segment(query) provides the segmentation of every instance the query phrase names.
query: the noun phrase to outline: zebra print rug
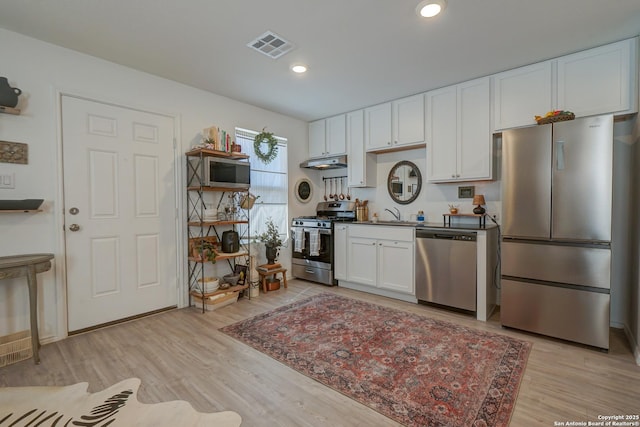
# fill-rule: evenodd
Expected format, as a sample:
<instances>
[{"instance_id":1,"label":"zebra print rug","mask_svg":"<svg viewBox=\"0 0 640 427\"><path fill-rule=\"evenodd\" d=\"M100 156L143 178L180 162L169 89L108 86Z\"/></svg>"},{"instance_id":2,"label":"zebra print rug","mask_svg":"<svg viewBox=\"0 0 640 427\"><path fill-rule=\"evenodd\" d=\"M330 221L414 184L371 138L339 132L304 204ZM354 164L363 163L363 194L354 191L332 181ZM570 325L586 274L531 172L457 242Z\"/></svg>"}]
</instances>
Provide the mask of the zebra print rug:
<instances>
[{"instance_id":1,"label":"zebra print rug","mask_svg":"<svg viewBox=\"0 0 640 427\"><path fill-rule=\"evenodd\" d=\"M241 417L237 413L229 411L214 413L202 413L195 411L191 405L184 401L174 401L155 404L143 404L138 401L136 395L141 382L138 378L130 378L94 394L87 393L88 383L82 383L61 387L20 387L0 388L0 427L11 426L21 427L30 426L52 427L56 426L111 427L149 426L160 427L186 426L191 427L240 427Z\"/></svg>"}]
</instances>

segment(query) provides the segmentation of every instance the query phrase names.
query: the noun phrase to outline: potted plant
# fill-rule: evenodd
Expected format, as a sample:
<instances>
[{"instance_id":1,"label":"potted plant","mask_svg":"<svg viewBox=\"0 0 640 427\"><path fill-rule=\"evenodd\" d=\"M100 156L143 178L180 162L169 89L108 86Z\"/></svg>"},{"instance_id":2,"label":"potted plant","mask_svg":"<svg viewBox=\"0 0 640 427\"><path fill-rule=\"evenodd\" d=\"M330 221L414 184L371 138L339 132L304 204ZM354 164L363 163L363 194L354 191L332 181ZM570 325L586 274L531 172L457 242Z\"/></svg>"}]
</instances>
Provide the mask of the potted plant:
<instances>
[{"instance_id":1,"label":"potted plant","mask_svg":"<svg viewBox=\"0 0 640 427\"><path fill-rule=\"evenodd\" d=\"M283 243L279 233L278 229L275 225L271 217L269 217L266 223L267 227L266 231L258 236L258 240L265 244L265 253L267 260L267 264L274 264L276 258L278 254L278 249Z\"/></svg>"},{"instance_id":2,"label":"potted plant","mask_svg":"<svg viewBox=\"0 0 640 427\"><path fill-rule=\"evenodd\" d=\"M216 249L216 245L215 241L208 240L211 238L194 238L192 241L192 255L196 260L205 261L205 260L215 264L217 255Z\"/></svg>"}]
</instances>

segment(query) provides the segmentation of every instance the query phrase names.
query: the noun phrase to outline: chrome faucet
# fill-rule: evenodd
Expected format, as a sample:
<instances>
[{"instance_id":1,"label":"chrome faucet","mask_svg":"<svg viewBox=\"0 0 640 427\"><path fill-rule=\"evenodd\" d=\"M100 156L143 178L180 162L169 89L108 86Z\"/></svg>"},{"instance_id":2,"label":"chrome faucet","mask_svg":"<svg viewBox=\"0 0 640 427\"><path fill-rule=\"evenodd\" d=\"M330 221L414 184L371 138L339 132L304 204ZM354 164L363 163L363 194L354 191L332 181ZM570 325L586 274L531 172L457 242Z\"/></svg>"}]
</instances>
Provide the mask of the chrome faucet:
<instances>
[{"instance_id":1,"label":"chrome faucet","mask_svg":"<svg viewBox=\"0 0 640 427\"><path fill-rule=\"evenodd\" d=\"M399 220L400 222L401 216L399 209L396 207L394 207L397 213L395 213L389 209L385 209L385 211L387 211L391 213L398 222Z\"/></svg>"}]
</instances>

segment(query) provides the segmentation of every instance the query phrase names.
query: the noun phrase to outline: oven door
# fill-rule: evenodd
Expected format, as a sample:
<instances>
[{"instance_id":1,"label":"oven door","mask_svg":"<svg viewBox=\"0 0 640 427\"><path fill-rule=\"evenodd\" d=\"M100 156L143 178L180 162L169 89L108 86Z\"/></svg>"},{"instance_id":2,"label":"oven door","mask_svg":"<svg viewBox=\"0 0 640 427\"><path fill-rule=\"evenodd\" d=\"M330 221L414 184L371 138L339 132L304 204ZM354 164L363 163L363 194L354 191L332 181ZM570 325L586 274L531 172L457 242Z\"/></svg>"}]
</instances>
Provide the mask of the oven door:
<instances>
[{"instance_id":1,"label":"oven door","mask_svg":"<svg viewBox=\"0 0 640 427\"><path fill-rule=\"evenodd\" d=\"M331 230L327 229L319 229L296 227L292 227L293 255L293 259L303 259L315 263L326 264L329 268L332 263L333 255L333 247ZM317 247L312 253L312 235L317 232L318 233L317 242ZM301 244L295 241L301 238Z\"/></svg>"},{"instance_id":2,"label":"oven door","mask_svg":"<svg viewBox=\"0 0 640 427\"><path fill-rule=\"evenodd\" d=\"M292 273L294 277L319 283L331 286L335 285L333 275L332 260L333 262L333 247L331 230L325 229L317 229L318 236L317 243L318 241L317 253L312 254L311 249L311 237L316 231L313 229L305 229L301 227L294 227L292 230L293 243L292 264ZM300 241L296 242L296 232Z\"/></svg>"}]
</instances>

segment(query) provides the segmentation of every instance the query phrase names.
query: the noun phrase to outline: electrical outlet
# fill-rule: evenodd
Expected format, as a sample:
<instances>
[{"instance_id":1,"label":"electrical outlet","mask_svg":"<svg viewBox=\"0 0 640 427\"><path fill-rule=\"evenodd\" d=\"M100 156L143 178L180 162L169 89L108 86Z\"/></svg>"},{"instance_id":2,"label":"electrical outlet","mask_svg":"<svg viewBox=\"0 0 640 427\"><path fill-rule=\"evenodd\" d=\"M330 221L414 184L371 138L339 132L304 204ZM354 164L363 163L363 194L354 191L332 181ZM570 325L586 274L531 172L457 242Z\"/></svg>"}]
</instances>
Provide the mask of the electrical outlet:
<instances>
[{"instance_id":1,"label":"electrical outlet","mask_svg":"<svg viewBox=\"0 0 640 427\"><path fill-rule=\"evenodd\" d=\"M13 173L8 173L10 174L2 173L4 174L0 174L0 189L15 189L15 174Z\"/></svg>"}]
</instances>

